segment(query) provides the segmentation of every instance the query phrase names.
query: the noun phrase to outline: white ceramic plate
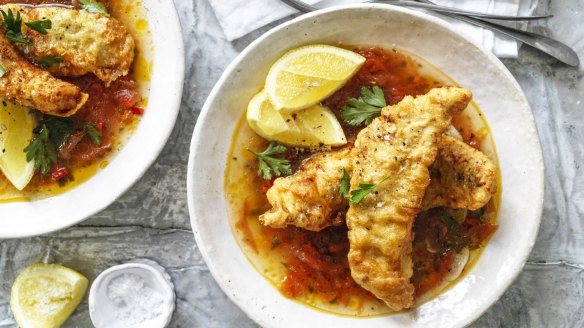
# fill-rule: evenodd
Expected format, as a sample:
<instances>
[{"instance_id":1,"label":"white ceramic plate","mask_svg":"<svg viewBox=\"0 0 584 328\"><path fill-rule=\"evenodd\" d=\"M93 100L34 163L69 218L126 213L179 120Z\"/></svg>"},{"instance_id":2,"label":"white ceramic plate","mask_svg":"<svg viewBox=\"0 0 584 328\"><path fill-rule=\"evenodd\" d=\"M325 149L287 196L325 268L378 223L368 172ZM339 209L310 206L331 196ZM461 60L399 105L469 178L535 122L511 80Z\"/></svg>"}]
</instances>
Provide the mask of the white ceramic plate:
<instances>
[{"instance_id":1,"label":"white ceramic plate","mask_svg":"<svg viewBox=\"0 0 584 328\"><path fill-rule=\"evenodd\" d=\"M543 163L537 132L529 106L518 84L498 59L439 19L414 11L390 6L369 4L334 8L305 15L273 29L246 48L226 70L210 94L199 117L192 141L188 172L188 199L192 225L197 243L212 274L228 296L254 320L264 327L457 327L467 325L478 317L497 300L521 270L536 238L543 204ZM498 220L500 227L468 274L452 288L439 297L409 312L373 318L342 317L318 311L286 298L251 266L234 239L228 223L228 206L224 193L224 175L232 135L249 99L259 90L272 63L287 50L305 44L339 42L350 44L366 44L406 49L439 68L461 85L470 89L490 126L498 152L502 177L502 197Z\"/></svg>"},{"instance_id":2,"label":"white ceramic plate","mask_svg":"<svg viewBox=\"0 0 584 328\"><path fill-rule=\"evenodd\" d=\"M172 1L142 0L142 4L146 9L149 28L152 34L152 52L149 56L153 61L147 107L135 132L111 161L107 167L101 170L87 181L67 192L47 199L25 202L0 203L0 238L14 238L38 235L58 230L75 224L103 209L119 197L142 176L157 157L165 144L173 128L179 110L184 76L184 58L182 37L178 17Z\"/></svg>"}]
</instances>

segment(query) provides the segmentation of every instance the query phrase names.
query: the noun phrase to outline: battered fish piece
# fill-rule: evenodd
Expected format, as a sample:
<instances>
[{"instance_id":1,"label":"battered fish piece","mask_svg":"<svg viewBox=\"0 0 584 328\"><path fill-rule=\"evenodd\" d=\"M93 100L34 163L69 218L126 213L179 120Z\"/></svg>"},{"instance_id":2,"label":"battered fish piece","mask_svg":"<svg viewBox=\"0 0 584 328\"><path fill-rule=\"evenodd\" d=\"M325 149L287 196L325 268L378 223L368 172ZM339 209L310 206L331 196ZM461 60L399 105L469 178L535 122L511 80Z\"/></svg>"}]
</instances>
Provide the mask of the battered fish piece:
<instances>
[{"instance_id":1,"label":"battered fish piece","mask_svg":"<svg viewBox=\"0 0 584 328\"><path fill-rule=\"evenodd\" d=\"M259 217L260 223L276 228L282 228L291 225L314 231L319 231L329 226L342 224L345 217L338 214L343 210L348 208L348 203L339 193L339 184L343 174L343 168L350 172L352 165L352 159L350 155L353 146L347 146L338 150L314 154L302 163L301 168L292 176L278 178L274 181L274 185L267 191L267 198L273 208Z\"/></svg>"},{"instance_id":2,"label":"battered fish piece","mask_svg":"<svg viewBox=\"0 0 584 328\"><path fill-rule=\"evenodd\" d=\"M14 102L20 105L34 108L44 113L59 116L68 116L72 115L80 108L81 108L88 98L87 94L82 92L80 88L70 83L58 79L54 77L49 73L33 65L23 58L15 47L4 35L4 33L0 33L0 65L4 68L5 73L0 79L0 98Z\"/></svg>"},{"instance_id":3,"label":"battered fish piece","mask_svg":"<svg viewBox=\"0 0 584 328\"><path fill-rule=\"evenodd\" d=\"M352 146L348 146L341 149L325 153L318 153L305 160L294 175L276 179L273 186L267 191L267 198L273 208L259 217L261 223L278 229L291 225L313 231L319 231L329 226L343 224L344 218L343 211L348 208L348 202L338 193L344 168L350 175L353 169L353 163L350 159ZM442 206L474 210L483 207L489 201L496 190L496 167L486 155L453 137L443 135L439 147L439 151L435 162L430 169L431 179L425 194L422 206L423 210Z\"/></svg>"},{"instance_id":4,"label":"battered fish piece","mask_svg":"<svg viewBox=\"0 0 584 328\"><path fill-rule=\"evenodd\" d=\"M413 272L412 263L412 228L414 219L421 207L425 191L430 181L429 168L435 160L441 136L447 131L450 124L450 114L464 110L471 98L471 92L462 88L449 87L433 89L426 95L414 98L410 96L406 97L398 104L384 108L380 116L358 134L355 144L354 154L356 158L351 183L351 190L357 190L360 184L373 184L380 183L375 190L358 203L350 206L346 217L350 247L348 257L353 279L360 285L371 292L386 303L390 308L397 311L414 306L414 286L409 282Z\"/></svg>"},{"instance_id":5,"label":"battered fish piece","mask_svg":"<svg viewBox=\"0 0 584 328\"><path fill-rule=\"evenodd\" d=\"M452 137L444 136L440 142L438 155L436 161L430 170L431 181L425 193L422 208L424 210L434 207L444 207L477 210L484 206L491 199L497 188L496 168L494 163L483 153Z\"/></svg>"},{"instance_id":6,"label":"battered fish piece","mask_svg":"<svg viewBox=\"0 0 584 328\"><path fill-rule=\"evenodd\" d=\"M61 57L64 62L54 64L46 69L56 76L81 76L91 72L104 82L106 86L120 77L127 75L134 57L135 42L125 27L116 19L97 13L92 13L85 10L76 10L63 7L49 6L32 7L13 5L0 6L3 11L10 9L15 13L19 11L24 22L47 19L51 20L52 26L45 35L29 28L23 23L22 28L23 36L33 42L32 46L17 44L21 51L30 61L37 62L44 57Z\"/></svg>"}]
</instances>

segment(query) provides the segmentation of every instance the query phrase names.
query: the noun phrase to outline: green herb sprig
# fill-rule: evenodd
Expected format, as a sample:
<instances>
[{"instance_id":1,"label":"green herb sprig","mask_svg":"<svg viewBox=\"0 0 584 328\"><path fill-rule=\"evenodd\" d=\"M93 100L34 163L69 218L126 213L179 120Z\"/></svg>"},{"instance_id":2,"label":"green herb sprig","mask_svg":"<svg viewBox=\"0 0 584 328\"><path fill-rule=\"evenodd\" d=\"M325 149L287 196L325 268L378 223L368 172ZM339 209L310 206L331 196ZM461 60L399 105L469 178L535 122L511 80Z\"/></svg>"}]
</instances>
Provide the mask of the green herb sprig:
<instances>
[{"instance_id":1,"label":"green herb sprig","mask_svg":"<svg viewBox=\"0 0 584 328\"><path fill-rule=\"evenodd\" d=\"M47 19L43 19L45 20L40 20L28 22L24 24L31 29L36 31L44 35L48 34L48 33L47 29L51 29L52 27L52 22Z\"/></svg>"},{"instance_id":2,"label":"green herb sprig","mask_svg":"<svg viewBox=\"0 0 584 328\"><path fill-rule=\"evenodd\" d=\"M26 154L27 161L34 161L35 169L39 170L44 175L49 174L54 166L58 161L57 149L67 141L72 133L74 128L74 122L72 119L53 116L46 116L37 126L33 131L35 137L28 146L23 150Z\"/></svg>"},{"instance_id":3,"label":"green herb sprig","mask_svg":"<svg viewBox=\"0 0 584 328\"><path fill-rule=\"evenodd\" d=\"M90 123L86 123L84 126L84 130L85 132L96 146L100 146L101 144L101 138L100 134L94 126L94 125Z\"/></svg>"},{"instance_id":4,"label":"green herb sprig","mask_svg":"<svg viewBox=\"0 0 584 328\"><path fill-rule=\"evenodd\" d=\"M374 190L381 184L391 177L389 176L384 178L380 181L374 184L359 184L359 188L351 191L350 204L353 205L358 203L363 200L366 196Z\"/></svg>"},{"instance_id":5,"label":"green herb sprig","mask_svg":"<svg viewBox=\"0 0 584 328\"><path fill-rule=\"evenodd\" d=\"M339 194L345 198L345 199L349 199L350 181L350 177L346 169L343 168L343 175L341 179L339 190Z\"/></svg>"},{"instance_id":6,"label":"green herb sprig","mask_svg":"<svg viewBox=\"0 0 584 328\"><path fill-rule=\"evenodd\" d=\"M341 111L341 116L346 123L350 125L357 126L362 124L369 125L373 119L380 115L382 108L386 106L386 103L383 91L379 86L374 86L370 89L363 87L361 89L361 98L350 98L348 101L348 106L343 107Z\"/></svg>"},{"instance_id":7,"label":"green herb sprig","mask_svg":"<svg viewBox=\"0 0 584 328\"><path fill-rule=\"evenodd\" d=\"M283 174L291 174L292 172L289 160L271 157L272 155L276 155L284 153L287 151L286 147L274 141L272 141L264 152L259 153L254 151L247 148L245 149L255 155L259 160L259 166L258 175L262 176L265 180L271 180L275 174L275 176L279 176Z\"/></svg>"},{"instance_id":8,"label":"green herb sprig","mask_svg":"<svg viewBox=\"0 0 584 328\"><path fill-rule=\"evenodd\" d=\"M19 43L27 45L32 45L32 42L24 37L21 30L22 24L22 19L18 10L15 17L11 9L8 9L8 12L1 10L0 11L3 19L2 24L5 29L5 34L8 39L16 43Z\"/></svg>"},{"instance_id":9,"label":"green herb sprig","mask_svg":"<svg viewBox=\"0 0 584 328\"><path fill-rule=\"evenodd\" d=\"M79 0L82 9L84 9L90 12L103 14L104 15L108 17L110 16L106 9L104 5L96 1L92 0Z\"/></svg>"},{"instance_id":10,"label":"green herb sprig","mask_svg":"<svg viewBox=\"0 0 584 328\"><path fill-rule=\"evenodd\" d=\"M1 64L0 66L0 77L4 76L7 71L6 70Z\"/></svg>"},{"instance_id":11,"label":"green herb sprig","mask_svg":"<svg viewBox=\"0 0 584 328\"><path fill-rule=\"evenodd\" d=\"M48 128L43 123L40 127L36 133L35 131L36 136L33 140L24 150L26 153L26 158L28 162L34 160L34 168L42 173L40 174L46 175L50 173L54 165L58 159L56 150L54 144L51 142L49 137L50 133Z\"/></svg>"},{"instance_id":12,"label":"green herb sprig","mask_svg":"<svg viewBox=\"0 0 584 328\"><path fill-rule=\"evenodd\" d=\"M36 62L41 66L46 68L50 68L53 65L58 63L62 63L64 58L56 56L55 57L49 56L44 56L46 57L42 57Z\"/></svg>"}]
</instances>

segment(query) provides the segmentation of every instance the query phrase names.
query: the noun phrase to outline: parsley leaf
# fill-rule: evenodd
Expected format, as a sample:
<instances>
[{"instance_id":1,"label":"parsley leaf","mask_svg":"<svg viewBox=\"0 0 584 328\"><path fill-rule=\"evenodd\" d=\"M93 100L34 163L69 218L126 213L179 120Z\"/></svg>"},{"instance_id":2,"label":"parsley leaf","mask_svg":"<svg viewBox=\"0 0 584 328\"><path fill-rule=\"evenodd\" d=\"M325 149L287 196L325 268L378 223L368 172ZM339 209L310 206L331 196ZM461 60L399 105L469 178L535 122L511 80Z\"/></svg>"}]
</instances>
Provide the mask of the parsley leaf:
<instances>
[{"instance_id":1,"label":"parsley leaf","mask_svg":"<svg viewBox=\"0 0 584 328\"><path fill-rule=\"evenodd\" d=\"M56 149L50 138L50 132L46 125L43 124L36 129L35 134L36 135L32 142L23 150L26 152L26 158L28 162L34 160L34 165L35 169L40 171L44 176L51 172L53 166L58 160Z\"/></svg>"},{"instance_id":2,"label":"parsley leaf","mask_svg":"<svg viewBox=\"0 0 584 328\"><path fill-rule=\"evenodd\" d=\"M339 191L339 194L345 198L345 199L349 199L350 181L350 177L347 171L343 167L343 175L341 179Z\"/></svg>"},{"instance_id":3,"label":"parsley leaf","mask_svg":"<svg viewBox=\"0 0 584 328\"><path fill-rule=\"evenodd\" d=\"M291 174L292 172L289 161L284 159L274 158L270 156L285 153L287 149L282 145L274 141L272 141L268 147L264 152L259 153L246 148L250 152L256 156L259 160L259 166L258 175L262 176L265 180L272 180L273 175L278 176L284 173L287 174Z\"/></svg>"},{"instance_id":4,"label":"parsley leaf","mask_svg":"<svg viewBox=\"0 0 584 328\"><path fill-rule=\"evenodd\" d=\"M44 35L48 34L47 29L51 29L52 25L52 24L51 20L45 19L44 20L40 20L28 22L25 23L26 26Z\"/></svg>"},{"instance_id":5,"label":"parsley leaf","mask_svg":"<svg viewBox=\"0 0 584 328\"><path fill-rule=\"evenodd\" d=\"M64 144L72 133L74 128L74 121L69 118L65 118L47 115L40 121L38 125L33 131L35 137L31 142L24 150L28 162L34 160L34 167L44 175L49 174L54 166L58 161L57 149Z\"/></svg>"},{"instance_id":6,"label":"parsley leaf","mask_svg":"<svg viewBox=\"0 0 584 328\"><path fill-rule=\"evenodd\" d=\"M3 75L7 72L5 68L1 65L0 66L0 77L5 76Z\"/></svg>"},{"instance_id":7,"label":"parsley leaf","mask_svg":"<svg viewBox=\"0 0 584 328\"><path fill-rule=\"evenodd\" d=\"M73 133L75 122L70 118L66 118L54 116L47 115L39 122L39 126L46 126L49 131L49 139L53 144L57 148L61 147L65 143L66 143L69 137ZM41 131L38 127L32 131L38 134Z\"/></svg>"},{"instance_id":8,"label":"parsley leaf","mask_svg":"<svg viewBox=\"0 0 584 328\"><path fill-rule=\"evenodd\" d=\"M41 57L37 62L39 65L43 67L48 68L55 64L64 62L62 57L54 56L56 57L46 56L45 57Z\"/></svg>"},{"instance_id":9,"label":"parsley leaf","mask_svg":"<svg viewBox=\"0 0 584 328\"><path fill-rule=\"evenodd\" d=\"M361 89L361 97L357 99L351 97L348 101L348 106L343 107L341 111L341 115L344 121L350 125L356 126L362 124L369 125L373 119L380 115L382 108L386 106L386 103L383 91L380 87L374 86L370 89L363 87Z\"/></svg>"},{"instance_id":10,"label":"parsley leaf","mask_svg":"<svg viewBox=\"0 0 584 328\"><path fill-rule=\"evenodd\" d=\"M361 201L370 193L377 187L382 183L389 179L389 176L382 179L382 180L375 184L359 184L359 188L351 191L350 204L353 205L358 203Z\"/></svg>"},{"instance_id":11,"label":"parsley leaf","mask_svg":"<svg viewBox=\"0 0 584 328\"><path fill-rule=\"evenodd\" d=\"M84 130L85 132L90 138L96 146L100 146L101 144L101 138L100 134L94 126L94 125L90 123L86 123L84 126Z\"/></svg>"},{"instance_id":12,"label":"parsley leaf","mask_svg":"<svg viewBox=\"0 0 584 328\"><path fill-rule=\"evenodd\" d=\"M103 4L100 3L94 0L79 0L82 9L84 9L90 12L103 14L104 15L108 17L111 16L107 12Z\"/></svg>"},{"instance_id":13,"label":"parsley leaf","mask_svg":"<svg viewBox=\"0 0 584 328\"><path fill-rule=\"evenodd\" d=\"M5 34L8 39L16 43L20 43L31 46L32 42L24 37L21 31L22 19L19 11L15 17L11 9L8 9L8 13L3 10L0 10L3 19L2 24L6 30Z\"/></svg>"}]
</instances>

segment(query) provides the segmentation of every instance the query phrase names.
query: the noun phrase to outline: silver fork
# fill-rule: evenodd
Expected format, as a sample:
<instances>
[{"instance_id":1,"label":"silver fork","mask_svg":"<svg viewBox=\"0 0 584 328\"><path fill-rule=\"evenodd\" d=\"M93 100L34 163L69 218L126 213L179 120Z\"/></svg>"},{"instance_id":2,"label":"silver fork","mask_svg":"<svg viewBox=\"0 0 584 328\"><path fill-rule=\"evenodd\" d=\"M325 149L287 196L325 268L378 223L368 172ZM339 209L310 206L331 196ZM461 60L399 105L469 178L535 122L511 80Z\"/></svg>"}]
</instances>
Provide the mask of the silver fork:
<instances>
[{"instance_id":1,"label":"silver fork","mask_svg":"<svg viewBox=\"0 0 584 328\"><path fill-rule=\"evenodd\" d=\"M366 2L384 3L389 4L407 6L443 12L444 15L506 35L532 47L555 58L561 62L574 67L579 66L579 59L577 53L568 46L558 41L545 36L501 25L482 19L487 18L503 20L501 17L513 18L510 20L525 20L526 16L503 16L471 12L443 6L438 6L428 0L415 0L420 2L392 0L371 0ZM280 0L284 3L302 12L310 12L315 10L322 9L307 4L300 0ZM551 16L527 16L530 20L546 18Z\"/></svg>"}]
</instances>

